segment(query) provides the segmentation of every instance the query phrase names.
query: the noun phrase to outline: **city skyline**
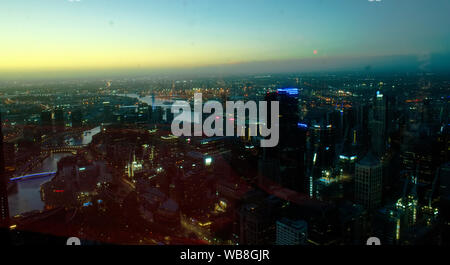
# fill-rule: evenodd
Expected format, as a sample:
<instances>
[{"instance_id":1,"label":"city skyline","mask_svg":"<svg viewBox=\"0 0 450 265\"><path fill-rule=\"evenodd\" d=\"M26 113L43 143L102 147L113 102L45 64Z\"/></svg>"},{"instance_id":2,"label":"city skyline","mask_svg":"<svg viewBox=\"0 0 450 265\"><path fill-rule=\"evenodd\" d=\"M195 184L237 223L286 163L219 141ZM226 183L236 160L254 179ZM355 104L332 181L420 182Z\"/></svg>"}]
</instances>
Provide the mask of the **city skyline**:
<instances>
[{"instance_id":1,"label":"city skyline","mask_svg":"<svg viewBox=\"0 0 450 265\"><path fill-rule=\"evenodd\" d=\"M0 219L0 245L116 245L179 246L183 249L158 247L157 253L177 261L277 261L280 256L297 257L315 247L379 245L398 246L450 246L450 18L450 1L390 0L96 0L0 0ZM50 252L40 255L45 259L54 259ZM274 245L299 247L279 248Z\"/></svg>"},{"instance_id":2,"label":"city skyline","mask_svg":"<svg viewBox=\"0 0 450 265\"><path fill-rule=\"evenodd\" d=\"M316 74L304 75L288 74L198 78L190 80L166 79L65 80L58 82L6 82L2 89L1 111L5 168L2 188L3 207L10 225L0 225L7 234L0 239L18 245L59 237L65 241L69 236L105 244L175 245L180 244L243 245L364 245L368 239L375 237L384 245L448 245L449 187L449 143L448 73L364 73ZM196 136L191 134L177 136L172 127L178 116L172 111L182 100L189 106L205 110L211 100L221 103L229 100L251 102L274 101L279 103L278 119L271 117L270 123L279 134L277 145L270 148L261 144L269 138L254 134L252 118L246 119L241 136L221 136L225 126L217 126L220 122L240 120L239 109L234 117L224 113L214 113L216 137L205 132ZM196 127L195 118L182 125L183 129ZM202 93L201 103L195 103L198 91ZM209 119L206 111L200 121ZM274 109L271 104L267 111L273 114Z\"/></svg>"}]
</instances>

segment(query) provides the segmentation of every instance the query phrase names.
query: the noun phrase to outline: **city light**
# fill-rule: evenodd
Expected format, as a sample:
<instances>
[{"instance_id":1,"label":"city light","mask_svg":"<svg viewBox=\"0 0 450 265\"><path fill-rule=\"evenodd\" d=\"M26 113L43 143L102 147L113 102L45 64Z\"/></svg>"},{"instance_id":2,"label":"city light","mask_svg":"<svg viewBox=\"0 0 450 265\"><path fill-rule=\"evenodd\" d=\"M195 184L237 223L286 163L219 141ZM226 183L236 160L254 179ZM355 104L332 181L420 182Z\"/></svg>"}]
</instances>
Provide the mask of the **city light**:
<instances>
[{"instance_id":1,"label":"city light","mask_svg":"<svg viewBox=\"0 0 450 265\"><path fill-rule=\"evenodd\" d=\"M278 91L277 92L281 94L287 94L293 96L298 95L299 93L298 88L280 88L276 90Z\"/></svg>"},{"instance_id":2,"label":"city light","mask_svg":"<svg viewBox=\"0 0 450 265\"><path fill-rule=\"evenodd\" d=\"M322 246L346 246L379 245L401 247L420 245L450 246L450 101L449 5L444 1L384 1L378 0L344 1L252 1L98 1L80 0L36 1L14 0L1 3L0 81L0 245L48 245L51 251L54 245L149 245L162 247L145 249L149 263L160 256L170 263L231 263L272 262L282 264L280 256L299 263L307 262L306 256ZM50 250L39 254L42 260L58 260ZM354 257L340 249L338 254L329 257ZM314 253L313 262L322 256ZM6 250L4 260L12 255ZM206 245L223 245L213 249ZM426 251L416 251L411 257Z\"/></svg>"}]
</instances>

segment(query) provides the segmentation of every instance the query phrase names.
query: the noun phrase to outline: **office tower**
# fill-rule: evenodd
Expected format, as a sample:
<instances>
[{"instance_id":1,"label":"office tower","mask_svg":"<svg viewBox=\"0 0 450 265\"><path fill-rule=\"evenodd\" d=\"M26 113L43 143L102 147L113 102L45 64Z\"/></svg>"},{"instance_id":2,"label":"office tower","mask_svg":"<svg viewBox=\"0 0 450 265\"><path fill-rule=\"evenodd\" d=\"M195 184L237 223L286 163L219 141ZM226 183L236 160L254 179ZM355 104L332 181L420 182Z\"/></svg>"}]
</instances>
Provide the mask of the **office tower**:
<instances>
[{"instance_id":1,"label":"office tower","mask_svg":"<svg viewBox=\"0 0 450 265\"><path fill-rule=\"evenodd\" d=\"M154 117L156 114L156 109L153 105L146 108L148 109L147 112L148 112L147 116L148 120L147 120L149 129L153 129L156 128L156 123L155 125Z\"/></svg>"},{"instance_id":2,"label":"office tower","mask_svg":"<svg viewBox=\"0 0 450 265\"><path fill-rule=\"evenodd\" d=\"M358 127L357 120L357 113L356 109L352 108L347 108L343 110L341 110L341 111L343 127L343 133L344 141L354 142L353 141L353 130L354 130Z\"/></svg>"},{"instance_id":3,"label":"office tower","mask_svg":"<svg viewBox=\"0 0 450 265\"><path fill-rule=\"evenodd\" d=\"M113 122L114 118L113 107L110 102L106 101L104 102L103 103L103 122L105 123L109 123Z\"/></svg>"},{"instance_id":4,"label":"office tower","mask_svg":"<svg viewBox=\"0 0 450 265\"><path fill-rule=\"evenodd\" d=\"M444 162L450 161L450 124L447 124L442 126L437 136L437 141L439 149L439 150L440 163L446 163Z\"/></svg>"},{"instance_id":5,"label":"office tower","mask_svg":"<svg viewBox=\"0 0 450 265\"><path fill-rule=\"evenodd\" d=\"M7 227L9 224L9 210L8 199L7 188L8 182L5 175L5 171L3 143L3 134L1 129L2 127L1 113L0 115L0 228Z\"/></svg>"},{"instance_id":6,"label":"office tower","mask_svg":"<svg viewBox=\"0 0 450 265\"><path fill-rule=\"evenodd\" d=\"M315 123L309 127L308 152L308 160L307 181L308 193L310 197L313 197L317 190L317 187L314 187L316 180L322 178L324 174L330 173L334 169L335 153L335 145L334 130L333 126L325 121L319 123Z\"/></svg>"},{"instance_id":7,"label":"office tower","mask_svg":"<svg viewBox=\"0 0 450 265\"><path fill-rule=\"evenodd\" d=\"M370 129L371 147L374 153L377 157L381 157L384 153L384 148L383 125L381 121L374 120L370 120Z\"/></svg>"},{"instance_id":8,"label":"office tower","mask_svg":"<svg viewBox=\"0 0 450 265\"><path fill-rule=\"evenodd\" d=\"M344 197L352 201L354 197L354 183L355 165L358 159L357 152L356 144L351 144L346 142L341 153L338 157L338 168L341 174L341 180L343 183Z\"/></svg>"},{"instance_id":9,"label":"office tower","mask_svg":"<svg viewBox=\"0 0 450 265\"><path fill-rule=\"evenodd\" d=\"M369 125L370 129L371 145L372 150L376 156L380 157L384 155L385 150L386 134L386 101L384 95L378 91L374 101L371 118Z\"/></svg>"},{"instance_id":10,"label":"office tower","mask_svg":"<svg viewBox=\"0 0 450 265\"><path fill-rule=\"evenodd\" d=\"M352 176L354 172L354 165L357 159L357 155L359 151L359 131L358 126L356 122L356 111L353 109L347 109L343 112L344 120L344 126L343 143L342 150L339 154L338 160L339 168L343 170L343 174Z\"/></svg>"},{"instance_id":11,"label":"office tower","mask_svg":"<svg viewBox=\"0 0 450 265\"><path fill-rule=\"evenodd\" d=\"M417 218L418 199L417 192L417 176L412 176L406 180L404 186L403 190L403 194L401 198L397 200L396 205L396 209L400 212L401 218L401 226L402 230L407 229L411 227L416 224Z\"/></svg>"},{"instance_id":12,"label":"office tower","mask_svg":"<svg viewBox=\"0 0 450 265\"><path fill-rule=\"evenodd\" d=\"M401 154L401 160L403 169L412 172L416 172L417 181L420 185L418 192L421 200L426 190L430 190L432 187L432 183L435 176L435 171L436 167L439 163L438 151L439 147L437 145L438 143L429 137L425 137L421 136L423 137L418 137L405 146L403 151Z\"/></svg>"},{"instance_id":13,"label":"office tower","mask_svg":"<svg viewBox=\"0 0 450 265\"><path fill-rule=\"evenodd\" d=\"M55 124L56 130L63 131L65 126L64 121L64 113L63 109L59 108L57 109L56 109L54 113L55 119Z\"/></svg>"},{"instance_id":14,"label":"office tower","mask_svg":"<svg viewBox=\"0 0 450 265\"><path fill-rule=\"evenodd\" d=\"M439 203L439 216L443 221L443 230L446 231L443 236L443 240L447 245L450 241L450 162L446 162L448 163L442 165L438 170L439 177L440 183L438 190L441 197Z\"/></svg>"},{"instance_id":15,"label":"office tower","mask_svg":"<svg viewBox=\"0 0 450 265\"><path fill-rule=\"evenodd\" d=\"M287 188L300 192L306 190L307 184L305 177L305 166L304 159L306 144L306 139L307 125L299 122L298 97L298 88L289 88L285 89L280 89L275 93L268 93L265 98L266 102L275 101L279 101L279 141L277 146L269 148L263 148L263 154L259 169L261 178L268 178L278 183ZM268 104L268 111L267 113L271 113L270 104ZM267 121L274 126L270 120L270 114Z\"/></svg>"},{"instance_id":16,"label":"office tower","mask_svg":"<svg viewBox=\"0 0 450 265\"><path fill-rule=\"evenodd\" d=\"M416 176L411 176L405 180L402 197L394 204L391 204L378 210L374 215L373 230L375 235L388 244L400 244L412 234L410 234L417 222L418 214L417 180Z\"/></svg>"},{"instance_id":17,"label":"office tower","mask_svg":"<svg viewBox=\"0 0 450 265\"><path fill-rule=\"evenodd\" d=\"M439 194L440 192L442 198L444 198L448 201L450 202L450 162L448 162L444 164L438 169L439 179L439 184L440 182L439 189Z\"/></svg>"},{"instance_id":18,"label":"office tower","mask_svg":"<svg viewBox=\"0 0 450 265\"><path fill-rule=\"evenodd\" d=\"M82 127L82 114L81 109L77 109L72 111L71 116L72 127L74 128L78 128Z\"/></svg>"},{"instance_id":19,"label":"office tower","mask_svg":"<svg viewBox=\"0 0 450 265\"><path fill-rule=\"evenodd\" d=\"M401 237L400 235L401 221L401 217L399 212L394 205L390 205L379 209L374 213L372 225L373 235L377 237L382 241L384 245L390 245L397 244Z\"/></svg>"},{"instance_id":20,"label":"office tower","mask_svg":"<svg viewBox=\"0 0 450 265\"><path fill-rule=\"evenodd\" d=\"M153 93L151 97L151 101L152 99L151 104L151 106L154 110L155 106L155 94Z\"/></svg>"},{"instance_id":21,"label":"office tower","mask_svg":"<svg viewBox=\"0 0 450 265\"><path fill-rule=\"evenodd\" d=\"M376 208L381 204L382 186L382 165L378 159L369 151L363 159L356 164L355 169L355 201L368 209Z\"/></svg>"},{"instance_id":22,"label":"office tower","mask_svg":"<svg viewBox=\"0 0 450 265\"><path fill-rule=\"evenodd\" d=\"M399 117L398 108L398 104L399 100L398 100L397 96L391 95L387 96L385 96L386 98L386 137L389 137L390 135L391 134L399 129L399 123L396 121Z\"/></svg>"},{"instance_id":23,"label":"office tower","mask_svg":"<svg viewBox=\"0 0 450 265\"><path fill-rule=\"evenodd\" d=\"M254 245L273 244L276 239L276 218L280 215L281 200L272 195L265 197L265 195L258 192L244 198L244 203L239 211L240 237L240 244Z\"/></svg>"},{"instance_id":24,"label":"office tower","mask_svg":"<svg viewBox=\"0 0 450 265\"><path fill-rule=\"evenodd\" d=\"M328 112L327 115L327 122L333 126L334 132L334 142L343 140L344 134L344 112L339 110L333 110L335 111Z\"/></svg>"},{"instance_id":25,"label":"office tower","mask_svg":"<svg viewBox=\"0 0 450 265\"><path fill-rule=\"evenodd\" d=\"M305 245L307 238L307 231L308 227L306 222L302 220L292 220L287 218L283 218L276 222L276 245Z\"/></svg>"},{"instance_id":26,"label":"office tower","mask_svg":"<svg viewBox=\"0 0 450 265\"><path fill-rule=\"evenodd\" d=\"M41 122L42 130L47 131L52 131L52 112L49 110L43 110L41 113Z\"/></svg>"},{"instance_id":27,"label":"office tower","mask_svg":"<svg viewBox=\"0 0 450 265\"><path fill-rule=\"evenodd\" d=\"M358 133L357 137L358 143L361 147L363 153L367 152L368 151L371 144L369 143L371 142L369 138L369 118L370 120L369 111L369 106L366 104L362 104L355 107L356 113L356 120L357 118L356 125L357 123L356 128Z\"/></svg>"},{"instance_id":28,"label":"office tower","mask_svg":"<svg viewBox=\"0 0 450 265\"><path fill-rule=\"evenodd\" d=\"M362 205L354 204L346 200L339 203L338 209L340 218L339 217L340 226L342 230L341 242L346 245L361 245L366 243L367 239L367 212Z\"/></svg>"},{"instance_id":29,"label":"office tower","mask_svg":"<svg viewBox=\"0 0 450 265\"><path fill-rule=\"evenodd\" d=\"M434 120L436 120L433 116L434 113L431 99L425 98L422 103L422 108L420 112L421 116L420 121L425 124L429 124L433 123Z\"/></svg>"},{"instance_id":30,"label":"office tower","mask_svg":"<svg viewBox=\"0 0 450 265\"><path fill-rule=\"evenodd\" d=\"M339 155L339 159L338 161L339 165L339 169L343 170L342 171L342 174L349 177L352 177L354 173L356 160L357 160L357 156L356 152L352 147L348 145L344 145L344 148L341 155Z\"/></svg>"},{"instance_id":31,"label":"office tower","mask_svg":"<svg viewBox=\"0 0 450 265\"><path fill-rule=\"evenodd\" d=\"M138 117L137 118L137 122L141 124L146 124L148 120L148 108L146 104L139 104L137 110L138 114L137 112Z\"/></svg>"},{"instance_id":32,"label":"office tower","mask_svg":"<svg viewBox=\"0 0 450 265\"><path fill-rule=\"evenodd\" d=\"M374 118L377 120L381 121L383 125L383 129L385 129L386 125L386 111L387 107L386 106L386 102L387 102L384 95L379 92L381 91L377 91L374 104Z\"/></svg>"},{"instance_id":33,"label":"office tower","mask_svg":"<svg viewBox=\"0 0 450 265\"><path fill-rule=\"evenodd\" d=\"M333 126L327 122L323 121L322 123L318 123L314 124L310 127L310 145L314 151L313 156L316 156L316 165L318 169L328 169L333 167L335 158L335 131Z\"/></svg>"}]
</instances>

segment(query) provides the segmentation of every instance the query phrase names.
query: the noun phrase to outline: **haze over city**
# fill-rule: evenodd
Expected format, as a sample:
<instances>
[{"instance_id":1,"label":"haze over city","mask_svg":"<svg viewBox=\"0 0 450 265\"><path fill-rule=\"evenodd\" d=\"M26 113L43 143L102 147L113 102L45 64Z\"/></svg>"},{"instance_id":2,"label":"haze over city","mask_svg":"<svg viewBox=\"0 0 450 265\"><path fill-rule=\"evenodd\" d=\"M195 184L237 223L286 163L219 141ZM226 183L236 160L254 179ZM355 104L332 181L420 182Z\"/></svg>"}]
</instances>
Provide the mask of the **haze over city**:
<instances>
[{"instance_id":1,"label":"haze over city","mask_svg":"<svg viewBox=\"0 0 450 265\"><path fill-rule=\"evenodd\" d=\"M380 71L395 69L399 71L414 71L426 62L430 70L442 70L449 66L450 23L447 17L450 3L444 0L434 0L432 5L420 0L378 1L357 0L343 1L326 0L316 1L236 1L188 1L90 0L71 1L67 0L31 1L2 1L0 12L0 27L2 34L0 45L0 78L49 77L125 73L131 74L176 72L185 73L243 73L341 70L371 70Z\"/></svg>"}]
</instances>

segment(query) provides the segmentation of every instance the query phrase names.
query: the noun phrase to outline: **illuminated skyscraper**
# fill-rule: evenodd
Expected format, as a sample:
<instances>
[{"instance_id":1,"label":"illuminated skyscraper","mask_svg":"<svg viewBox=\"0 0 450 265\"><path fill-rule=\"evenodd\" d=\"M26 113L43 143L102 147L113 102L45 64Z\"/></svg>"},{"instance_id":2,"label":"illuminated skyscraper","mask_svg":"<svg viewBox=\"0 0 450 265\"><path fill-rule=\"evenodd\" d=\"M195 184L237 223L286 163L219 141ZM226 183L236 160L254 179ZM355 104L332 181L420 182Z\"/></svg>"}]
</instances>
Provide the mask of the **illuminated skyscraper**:
<instances>
[{"instance_id":1,"label":"illuminated skyscraper","mask_svg":"<svg viewBox=\"0 0 450 265\"><path fill-rule=\"evenodd\" d=\"M384 154L385 150L386 134L386 101L384 95L377 91L377 94L375 98L374 103L371 119L369 123L371 140L371 146L374 154L380 157Z\"/></svg>"},{"instance_id":2,"label":"illuminated skyscraper","mask_svg":"<svg viewBox=\"0 0 450 265\"><path fill-rule=\"evenodd\" d=\"M410 179L406 180L404 185L403 196L397 201L396 206L397 210L401 213L402 220L401 221L401 225L402 229L411 227L415 225L417 220L418 199L417 194L417 177L411 175Z\"/></svg>"},{"instance_id":3,"label":"illuminated skyscraper","mask_svg":"<svg viewBox=\"0 0 450 265\"><path fill-rule=\"evenodd\" d=\"M315 123L309 127L308 154L308 179L307 183L309 196L313 197L317 190L317 187L314 187L317 179L323 177L324 172L330 173L334 167L335 155L334 133L334 129L332 125L327 123L325 120L320 123Z\"/></svg>"},{"instance_id":4,"label":"illuminated skyscraper","mask_svg":"<svg viewBox=\"0 0 450 265\"><path fill-rule=\"evenodd\" d=\"M310 144L313 149L316 156L316 164L319 171L325 168L328 169L334 167L335 151L335 146L334 141L335 135L335 131L332 125L325 122L322 123L314 124L310 127Z\"/></svg>"}]
</instances>

